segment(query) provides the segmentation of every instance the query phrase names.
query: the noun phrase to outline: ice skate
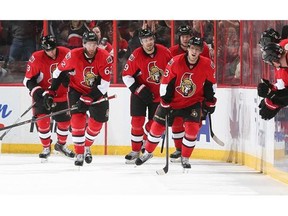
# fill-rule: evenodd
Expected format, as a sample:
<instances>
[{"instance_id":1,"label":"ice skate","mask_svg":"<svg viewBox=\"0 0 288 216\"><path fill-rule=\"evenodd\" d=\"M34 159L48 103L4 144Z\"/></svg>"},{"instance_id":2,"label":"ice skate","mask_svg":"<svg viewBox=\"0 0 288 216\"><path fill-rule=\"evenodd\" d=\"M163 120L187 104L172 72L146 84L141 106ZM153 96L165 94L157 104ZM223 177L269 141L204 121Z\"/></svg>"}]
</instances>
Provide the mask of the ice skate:
<instances>
[{"instance_id":1,"label":"ice skate","mask_svg":"<svg viewBox=\"0 0 288 216\"><path fill-rule=\"evenodd\" d=\"M176 149L176 151L171 154L170 155L170 160L172 163L176 163L181 161L181 149Z\"/></svg>"},{"instance_id":2,"label":"ice skate","mask_svg":"<svg viewBox=\"0 0 288 216\"><path fill-rule=\"evenodd\" d=\"M66 156L70 158L74 158L75 157L75 153L69 149L68 149L66 145L62 145L58 143L56 143L54 147L54 149L58 152L60 152Z\"/></svg>"},{"instance_id":3,"label":"ice skate","mask_svg":"<svg viewBox=\"0 0 288 216\"><path fill-rule=\"evenodd\" d=\"M191 168L191 166L189 162L189 158L185 157L181 157L181 164L183 168L183 173L188 173L188 172Z\"/></svg>"},{"instance_id":4,"label":"ice skate","mask_svg":"<svg viewBox=\"0 0 288 216\"><path fill-rule=\"evenodd\" d=\"M153 157L153 154L152 153L148 153L146 150L143 155L142 155L138 158L136 159L135 164L138 166L142 165L144 163L148 160Z\"/></svg>"},{"instance_id":5,"label":"ice skate","mask_svg":"<svg viewBox=\"0 0 288 216\"><path fill-rule=\"evenodd\" d=\"M140 152L132 151L130 153L125 156L126 162L124 163L129 164L134 164L136 159L139 158Z\"/></svg>"},{"instance_id":6,"label":"ice skate","mask_svg":"<svg viewBox=\"0 0 288 216\"><path fill-rule=\"evenodd\" d=\"M76 157L76 159L74 163L75 166L80 166L78 167L83 166L84 160L84 154L77 154Z\"/></svg>"},{"instance_id":7,"label":"ice skate","mask_svg":"<svg viewBox=\"0 0 288 216\"><path fill-rule=\"evenodd\" d=\"M89 164L91 163L93 158L90 150L90 147L85 147L85 161L88 165Z\"/></svg>"},{"instance_id":8,"label":"ice skate","mask_svg":"<svg viewBox=\"0 0 288 216\"><path fill-rule=\"evenodd\" d=\"M51 152L51 146L47 147L43 147L43 151L39 154L39 158L41 158L41 162L44 163L48 161L48 157L50 156Z\"/></svg>"}]
</instances>

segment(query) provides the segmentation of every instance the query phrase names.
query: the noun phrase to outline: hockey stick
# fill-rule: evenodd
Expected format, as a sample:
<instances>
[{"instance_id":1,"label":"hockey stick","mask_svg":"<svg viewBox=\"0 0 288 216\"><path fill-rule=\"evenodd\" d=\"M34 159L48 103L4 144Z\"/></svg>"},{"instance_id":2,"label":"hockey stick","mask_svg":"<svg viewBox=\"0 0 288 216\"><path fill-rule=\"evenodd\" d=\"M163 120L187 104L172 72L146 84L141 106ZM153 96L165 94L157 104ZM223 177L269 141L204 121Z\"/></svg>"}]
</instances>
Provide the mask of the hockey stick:
<instances>
[{"instance_id":1,"label":"hockey stick","mask_svg":"<svg viewBox=\"0 0 288 216\"><path fill-rule=\"evenodd\" d=\"M212 138L218 145L223 146L225 145L224 142L219 139L214 133L212 127L212 120L210 112L208 115L209 116L209 120L210 132Z\"/></svg>"},{"instance_id":2,"label":"hockey stick","mask_svg":"<svg viewBox=\"0 0 288 216\"><path fill-rule=\"evenodd\" d=\"M49 114L38 118L34 118L24 121L14 124L1 128L0 127L0 131L9 129L15 127L30 123L34 123L42 119L55 116L60 114L74 110L78 109L77 108L77 106L73 106L73 107L62 110L55 112ZM106 97L92 103L92 105L97 104L102 102L107 101L111 99L116 98L116 94L113 95L108 97Z\"/></svg>"},{"instance_id":3,"label":"hockey stick","mask_svg":"<svg viewBox=\"0 0 288 216\"><path fill-rule=\"evenodd\" d=\"M36 103L35 101L34 103L27 108L22 114L14 123L15 124L19 122L23 116L29 112ZM7 130L1 135L0 140L1 142L2 140L12 128L9 128L11 129Z\"/></svg>"},{"instance_id":4,"label":"hockey stick","mask_svg":"<svg viewBox=\"0 0 288 216\"><path fill-rule=\"evenodd\" d=\"M165 136L166 132L162 135L162 138L161 151L159 152L163 153L164 146Z\"/></svg>"},{"instance_id":5,"label":"hockey stick","mask_svg":"<svg viewBox=\"0 0 288 216\"><path fill-rule=\"evenodd\" d=\"M163 139L164 141L166 136L166 164L164 168L160 170L158 170L155 172L159 175L163 175L167 173L169 168L169 144L168 140L169 142L168 126L168 116L166 116L165 120L166 134L165 134Z\"/></svg>"}]
</instances>

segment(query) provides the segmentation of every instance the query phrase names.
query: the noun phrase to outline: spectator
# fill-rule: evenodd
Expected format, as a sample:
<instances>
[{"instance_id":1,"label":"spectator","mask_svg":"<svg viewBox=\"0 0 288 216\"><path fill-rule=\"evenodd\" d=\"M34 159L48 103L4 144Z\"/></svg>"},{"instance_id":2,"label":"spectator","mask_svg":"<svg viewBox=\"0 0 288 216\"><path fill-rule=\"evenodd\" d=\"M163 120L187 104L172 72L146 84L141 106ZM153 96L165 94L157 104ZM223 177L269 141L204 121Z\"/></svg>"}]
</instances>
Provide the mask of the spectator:
<instances>
[{"instance_id":1,"label":"spectator","mask_svg":"<svg viewBox=\"0 0 288 216\"><path fill-rule=\"evenodd\" d=\"M10 65L16 61L28 61L28 60L32 54L36 49L36 37L37 39L39 33L42 26L42 22L40 21L11 21L8 23L10 34L12 37L12 39L9 54L9 65Z\"/></svg>"},{"instance_id":2,"label":"spectator","mask_svg":"<svg viewBox=\"0 0 288 216\"><path fill-rule=\"evenodd\" d=\"M86 21L76 20L72 20L70 23L68 30L66 30L67 46L68 48L72 49L80 47L82 47L82 37L83 33L89 31L89 29L85 22Z\"/></svg>"},{"instance_id":3,"label":"spectator","mask_svg":"<svg viewBox=\"0 0 288 216\"><path fill-rule=\"evenodd\" d=\"M170 29L166 23L166 22L159 21L153 20L144 20L142 25L142 29L149 29L155 34L156 40L155 42L159 44L161 44L166 47L170 47L171 44L170 39L171 30Z\"/></svg>"},{"instance_id":4,"label":"spectator","mask_svg":"<svg viewBox=\"0 0 288 216\"><path fill-rule=\"evenodd\" d=\"M102 37L102 35L101 30L99 26L94 26L92 29L93 32L97 35L98 41L99 46L98 47L105 50L112 56L113 56L113 48L111 44L109 43L108 38L104 37Z\"/></svg>"},{"instance_id":5,"label":"spectator","mask_svg":"<svg viewBox=\"0 0 288 216\"><path fill-rule=\"evenodd\" d=\"M138 33L140 28L140 24L137 22L131 22L129 25L129 30L128 30L131 37L129 41L128 42L128 46L127 51L125 55L125 58L128 59L132 52L137 48L141 46L140 39L139 41Z\"/></svg>"}]
</instances>

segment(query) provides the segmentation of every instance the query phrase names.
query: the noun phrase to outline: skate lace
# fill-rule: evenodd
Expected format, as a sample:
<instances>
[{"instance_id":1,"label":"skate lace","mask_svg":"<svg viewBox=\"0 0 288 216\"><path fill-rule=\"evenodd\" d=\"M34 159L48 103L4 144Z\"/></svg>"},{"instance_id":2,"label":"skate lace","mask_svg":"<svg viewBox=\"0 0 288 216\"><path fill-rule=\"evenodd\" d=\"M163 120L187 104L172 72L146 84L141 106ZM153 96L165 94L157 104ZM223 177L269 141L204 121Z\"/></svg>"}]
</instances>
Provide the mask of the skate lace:
<instances>
[{"instance_id":1,"label":"skate lace","mask_svg":"<svg viewBox=\"0 0 288 216\"><path fill-rule=\"evenodd\" d=\"M189 164L189 159L187 158L182 158L182 164Z\"/></svg>"},{"instance_id":2,"label":"skate lace","mask_svg":"<svg viewBox=\"0 0 288 216\"><path fill-rule=\"evenodd\" d=\"M132 151L127 155L134 157L139 155L139 152Z\"/></svg>"},{"instance_id":3,"label":"skate lace","mask_svg":"<svg viewBox=\"0 0 288 216\"><path fill-rule=\"evenodd\" d=\"M43 154L49 154L50 152L50 147L44 147L42 153Z\"/></svg>"},{"instance_id":4,"label":"skate lace","mask_svg":"<svg viewBox=\"0 0 288 216\"><path fill-rule=\"evenodd\" d=\"M78 154L77 157L77 161L83 161L84 159L84 158L83 154Z\"/></svg>"},{"instance_id":5,"label":"skate lace","mask_svg":"<svg viewBox=\"0 0 288 216\"><path fill-rule=\"evenodd\" d=\"M140 160L144 161L148 160L151 156L153 154L146 152L141 156L140 155Z\"/></svg>"},{"instance_id":6,"label":"skate lace","mask_svg":"<svg viewBox=\"0 0 288 216\"><path fill-rule=\"evenodd\" d=\"M68 146L64 145L62 149L64 149L62 150L68 153L71 153L71 150L66 147Z\"/></svg>"}]
</instances>

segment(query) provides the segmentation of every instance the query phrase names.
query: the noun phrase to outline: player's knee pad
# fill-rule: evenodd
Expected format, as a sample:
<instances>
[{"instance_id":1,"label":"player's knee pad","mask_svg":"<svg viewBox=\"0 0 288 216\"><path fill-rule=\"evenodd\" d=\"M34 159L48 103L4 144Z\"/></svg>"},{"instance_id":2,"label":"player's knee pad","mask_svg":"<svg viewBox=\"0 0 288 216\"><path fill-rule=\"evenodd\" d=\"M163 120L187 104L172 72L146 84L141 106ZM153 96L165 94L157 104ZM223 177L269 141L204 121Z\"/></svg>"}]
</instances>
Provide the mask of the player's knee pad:
<instances>
[{"instance_id":1,"label":"player's knee pad","mask_svg":"<svg viewBox=\"0 0 288 216\"><path fill-rule=\"evenodd\" d=\"M175 132L176 133L184 131L184 121L182 117L176 117L175 116L174 121L172 125L172 132Z\"/></svg>"},{"instance_id":2,"label":"player's knee pad","mask_svg":"<svg viewBox=\"0 0 288 216\"><path fill-rule=\"evenodd\" d=\"M61 139L62 142L65 142L67 137L69 133L69 131L70 121L65 121L67 122L57 122L57 128L56 132L58 136L58 139Z\"/></svg>"},{"instance_id":3,"label":"player's knee pad","mask_svg":"<svg viewBox=\"0 0 288 216\"><path fill-rule=\"evenodd\" d=\"M82 113L75 113L77 114L73 114L71 120L71 127L77 129L85 128L86 124L86 114Z\"/></svg>"},{"instance_id":4,"label":"player's knee pad","mask_svg":"<svg viewBox=\"0 0 288 216\"><path fill-rule=\"evenodd\" d=\"M157 137L161 137L161 136L165 130L165 126L155 121L153 121L153 125L152 123L149 134L151 134L153 136Z\"/></svg>"},{"instance_id":5,"label":"player's knee pad","mask_svg":"<svg viewBox=\"0 0 288 216\"><path fill-rule=\"evenodd\" d=\"M150 130L153 120L149 120L145 125L145 133L147 133L148 134Z\"/></svg>"},{"instance_id":6,"label":"player's knee pad","mask_svg":"<svg viewBox=\"0 0 288 216\"><path fill-rule=\"evenodd\" d=\"M196 140L198 132L199 132L200 128L200 123L196 122L186 122L184 123L185 131L185 138L192 141Z\"/></svg>"},{"instance_id":7,"label":"player's knee pad","mask_svg":"<svg viewBox=\"0 0 288 216\"><path fill-rule=\"evenodd\" d=\"M101 122L99 122L92 118L89 118L88 121L88 127L87 129L88 133L93 134L98 134L100 131L103 125L103 123Z\"/></svg>"},{"instance_id":8,"label":"player's knee pad","mask_svg":"<svg viewBox=\"0 0 288 216\"><path fill-rule=\"evenodd\" d=\"M49 117L41 119L36 122L38 129L39 132L45 132L50 131L50 118ZM38 118L44 116L44 113L43 115L39 115L37 116Z\"/></svg>"},{"instance_id":9,"label":"player's knee pad","mask_svg":"<svg viewBox=\"0 0 288 216\"><path fill-rule=\"evenodd\" d=\"M142 130L145 122L145 117L143 116L132 116L131 123L132 129L137 130Z\"/></svg>"},{"instance_id":10,"label":"player's knee pad","mask_svg":"<svg viewBox=\"0 0 288 216\"><path fill-rule=\"evenodd\" d=\"M71 120L72 136L84 136L85 132L86 122L86 114L82 113L75 113L77 114L73 114Z\"/></svg>"}]
</instances>

